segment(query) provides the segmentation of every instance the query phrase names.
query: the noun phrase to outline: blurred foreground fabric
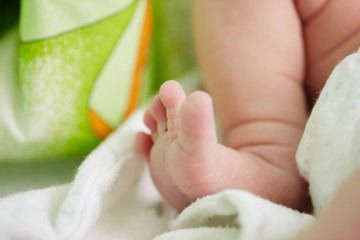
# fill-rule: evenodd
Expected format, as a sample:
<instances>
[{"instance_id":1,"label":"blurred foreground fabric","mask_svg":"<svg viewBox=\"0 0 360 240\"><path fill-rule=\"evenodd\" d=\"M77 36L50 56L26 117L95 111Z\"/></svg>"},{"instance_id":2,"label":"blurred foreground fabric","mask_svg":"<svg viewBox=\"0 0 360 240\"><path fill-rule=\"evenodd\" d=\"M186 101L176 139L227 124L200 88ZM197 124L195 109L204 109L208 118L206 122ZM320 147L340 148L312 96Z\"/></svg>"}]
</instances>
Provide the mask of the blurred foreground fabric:
<instances>
[{"instance_id":1,"label":"blurred foreground fabric","mask_svg":"<svg viewBox=\"0 0 360 240\"><path fill-rule=\"evenodd\" d=\"M0 57L0 162L51 161L85 156L115 129L139 106L155 93L162 82L171 78L178 78L195 69L189 25L188 1L109 0L104 1L86 0L64 0L60 1L25 0L3 3L0 12Z\"/></svg>"}]
</instances>

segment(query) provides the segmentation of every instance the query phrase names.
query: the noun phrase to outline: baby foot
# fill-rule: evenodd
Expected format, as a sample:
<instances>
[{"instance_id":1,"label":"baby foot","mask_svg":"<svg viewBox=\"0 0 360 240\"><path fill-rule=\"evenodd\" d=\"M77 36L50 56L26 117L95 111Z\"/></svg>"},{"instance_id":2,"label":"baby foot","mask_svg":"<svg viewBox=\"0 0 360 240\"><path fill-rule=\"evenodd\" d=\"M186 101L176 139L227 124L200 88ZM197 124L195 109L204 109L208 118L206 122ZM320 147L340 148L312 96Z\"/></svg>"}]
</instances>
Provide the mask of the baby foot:
<instances>
[{"instance_id":1,"label":"baby foot","mask_svg":"<svg viewBox=\"0 0 360 240\"><path fill-rule=\"evenodd\" d=\"M179 84L175 81L168 81L160 87L159 95L155 97L150 107L145 114L144 121L151 131L150 135L141 132L137 137L136 144L137 150L148 157L151 175L157 188L170 205L180 211L198 198L219 192L225 189L234 188L248 190L263 197L282 203L288 200L283 195L284 187L294 186L293 176L286 171L282 171L250 152L234 150L217 143L215 124L211 97L207 93L200 91L193 92L187 97ZM287 193L293 189L286 189ZM284 185L283 180L287 180ZM295 197L290 194L290 198Z\"/></svg>"},{"instance_id":2,"label":"baby foot","mask_svg":"<svg viewBox=\"0 0 360 240\"><path fill-rule=\"evenodd\" d=\"M151 131L151 136L143 134L138 137L138 144L140 151L149 156L150 168L155 184L167 201L177 209L180 210L193 201L198 197L210 194L215 171L219 166L219 152L217 149L217 141L213 116L212 102L210 96L204 92L195 92L191 94L186 98L185 94L180 85L175 81L167 81L160 89L159 95L155 97L149 109L145 114L144 121Z\"/></svg>"}]
</instances>

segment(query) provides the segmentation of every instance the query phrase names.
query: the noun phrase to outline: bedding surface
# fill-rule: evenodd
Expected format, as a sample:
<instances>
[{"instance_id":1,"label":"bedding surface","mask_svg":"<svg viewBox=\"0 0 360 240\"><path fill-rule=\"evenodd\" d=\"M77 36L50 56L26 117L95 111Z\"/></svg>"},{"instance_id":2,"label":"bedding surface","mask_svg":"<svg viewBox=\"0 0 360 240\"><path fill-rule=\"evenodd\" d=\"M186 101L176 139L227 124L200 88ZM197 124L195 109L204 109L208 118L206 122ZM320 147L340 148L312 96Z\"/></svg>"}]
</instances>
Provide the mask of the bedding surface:
<instances>
[{"instance_id":1,"label":"bedding surface","mask_svg":"<svg viewBox=\"0 0 360 240\"><path fill-rule=\"evenodd\" d=\"M137 132L147 130L142 122L143 109L139 109L120 127L90 154L80 166L73 181L62 185L22 192L0 199L0 239L109 239L157 239L211 239L270 240L289 239L317 220L314 216L296 211L276 204L244 191L231 189L197 200L179 215L166 204L153 186L144 159L135 153L133 146L134 137ZM321 212L333 197L342 183L354 169L358 168L359 143L360 73L360 52L348 56L339 64L331 75L310 117L297 153L297 159L301 173L309 181L315 212ZM192 79L188 89L193 90L197 88Z\"/></svg>"}]
</instances>

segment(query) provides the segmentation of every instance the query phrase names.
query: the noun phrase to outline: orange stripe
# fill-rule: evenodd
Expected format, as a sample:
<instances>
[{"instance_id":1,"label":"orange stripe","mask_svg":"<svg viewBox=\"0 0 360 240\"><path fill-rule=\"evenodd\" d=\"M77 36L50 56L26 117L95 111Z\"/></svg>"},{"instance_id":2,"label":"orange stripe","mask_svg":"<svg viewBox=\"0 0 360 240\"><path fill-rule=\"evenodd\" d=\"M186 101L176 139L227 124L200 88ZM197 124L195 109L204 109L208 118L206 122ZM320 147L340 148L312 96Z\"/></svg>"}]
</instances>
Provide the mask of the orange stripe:
<instances>
[{"instance_id":1,"label":"orange stripe","mask_svg":"<svg viewBox=\"0 0 360 240\"><path fill-rule=\"evenodd\" d=\"M133 110L137 107L140 93L141 91L141 82L143 75L144 68L147 62L149 45L150 45L150 41L152 30L152 18L151 14L152 14L150 1L147 1L144 23L140 42L139 46L139 50L133 78L131 91L130 96L128 102L128 107L125 113L125 118L129 116Z\"/></svg>"},{"instance_id":2,"label":"orange stripe","mask_svg":"<svg viewBox=\"0 0 360 240\"><path fill-rule=\"evenodd\" d=\"M151 37L152 29L151 5L149 1L147 1L144 23L140 41L138 55L132 82L131 92L129 97L127 110L125 112L125 118L129 116L133 110L137 107L140 93L141 91L141 82L143 74L144 68L147 62L148 52ZM110 126L101 119L93 110L89 109L89 114L90 124L94 133L101 139L105 139L113 130Z\"/></svg>"},{"instance_id":3,"label":"orange stripe","mask_svg":"<svg viewBox=\"0 0 360 240\"><path fill-rule=\"evenodd\" d=\"M95 135L101 139L105 139L113 130L110 126L103 121L93 110L89 109L88 113L89 115L90 124Z\"/></svg>"}]
</instances>

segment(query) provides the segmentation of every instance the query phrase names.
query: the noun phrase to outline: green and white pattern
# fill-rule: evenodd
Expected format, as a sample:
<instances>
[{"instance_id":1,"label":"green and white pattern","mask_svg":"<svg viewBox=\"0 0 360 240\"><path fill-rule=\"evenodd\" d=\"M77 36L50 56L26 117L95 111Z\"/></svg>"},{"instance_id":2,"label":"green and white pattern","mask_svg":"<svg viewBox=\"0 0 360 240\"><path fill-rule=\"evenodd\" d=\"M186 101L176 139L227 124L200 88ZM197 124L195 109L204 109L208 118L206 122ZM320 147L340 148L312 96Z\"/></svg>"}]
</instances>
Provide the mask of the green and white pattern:
<instances>
[{"instance_id":1,"label":"green and white pattern","mask_svg":"<svg viewBox=\"0 0 360 240\"><path fill-rule=\"evenodd\" d=\"M19 29L15 28L0 36L0 63L2 67L0 74L0 162L38 161L65 158L81 157L91 151L101 140L94 133L89 120L89 109L94 110L106 124L113 128L117 127L123 120L128 103L131 82L146 10L146 0L106 0L102 1L90 0L22 0L21 5ZM154 32L150 50L150 61L145 71L139 102L146 102L149 96L154 93L162 82L168 79L176 79L190 71L195 67L192 51L188 23L188 1L175 1L153 0ZM180 18L169 20L177 12L182 14Z\"/></svg>"}]
</instances>

